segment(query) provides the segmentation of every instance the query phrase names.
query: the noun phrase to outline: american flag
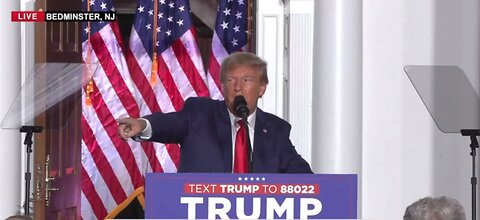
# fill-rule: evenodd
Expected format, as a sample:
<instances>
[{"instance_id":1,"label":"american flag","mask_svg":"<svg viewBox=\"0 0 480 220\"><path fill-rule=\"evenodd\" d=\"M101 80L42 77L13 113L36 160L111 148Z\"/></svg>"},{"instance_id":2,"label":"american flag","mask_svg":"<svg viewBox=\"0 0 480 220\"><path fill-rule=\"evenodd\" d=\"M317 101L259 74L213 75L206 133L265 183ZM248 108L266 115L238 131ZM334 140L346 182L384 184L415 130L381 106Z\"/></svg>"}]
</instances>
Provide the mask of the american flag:
<instances>
[{"instance_id":1,"label":"american flag","mask_svg":"<svg viewBox=\"0 0 480 220\"><path fill-rule=\"evenodd\" d=\"M140 113L136 98L137 90L132 84L124 53L123 43L117 22L93 22L82 24L83 32L82 31L83 48L82 52L84 63L97 63L102 67L90 73L91 79L82 92L82 116L81 120L82 138L82 150L81 214L83 219L102 219L114 210L121 203L125 201L136 188L143 186L143 173L150 169L149 164L143 161L148 161L148 148L132 141L126 142L120 139L117 134L117 126L116 119L124 116L138 117ZM115 10L111 0L83 0L84 11L104 11Z\"/></svg>"},{"instance_id":2,"label":"american flag","mask_svg":"<svg viewBox=\"0 0 480 220\"><path fill-rule=\"evenodd\" d=\"M180 0L171 1L159 0L156 11L157 25L153 21L155 10L152 0L139 0L137 7L128 50L124 48L117 23L90 22L90 26L83 24L83 60L88 63L100 63L101 69L92 74L90 83L83 89L82 124L82 176L81 211L83 219L102 219L118 211L120 205L144 185L144 176L146 172L176 172L179 158L179 147L174 144L163 145L158 143L124 141L116 134L117 124L115 119L126 117L137 117L159 111L166 112L176 111L182 108L185 99L192 96L210 96L206 81L206 77L198 50L190 16L188 1ZM102 11L115 10L111 0L82 0L87 11L87 5L90 11ZM157 55L156 63L154 61L154 50ZM152 65L157 69L152 75ZM154 43L153 30L157 35Z\"/></svg>"},{"instance_id":3,"label":"american flag","mask_svg":"<svg viewBox=\"0 0 480 220\"><path fill-rule=\"evenodd\" d=\"M223 96L221 92L220 73L220 63L230 54L239 51L247 51L248 47L248 38L252 33L248 25L249 14L248 13L248 0L221 0L218 9L215 28L212 40L212 50L210 55L209 72L208 79L210 92L213 99L223 99Z\"/></svg>"}]
</instances>

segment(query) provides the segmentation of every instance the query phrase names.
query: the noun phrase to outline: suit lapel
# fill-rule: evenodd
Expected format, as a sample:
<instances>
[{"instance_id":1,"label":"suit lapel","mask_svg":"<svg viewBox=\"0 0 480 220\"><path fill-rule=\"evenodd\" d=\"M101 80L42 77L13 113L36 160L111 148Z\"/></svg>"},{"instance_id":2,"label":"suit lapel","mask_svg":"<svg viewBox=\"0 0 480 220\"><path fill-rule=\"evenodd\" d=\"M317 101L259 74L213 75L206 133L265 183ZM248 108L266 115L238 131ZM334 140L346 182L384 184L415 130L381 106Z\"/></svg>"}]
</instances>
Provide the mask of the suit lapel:
<instances>
[{"instance_id":1,"label":"suit lapel","mask_svg":"<svg viewBox=\"0 0 480 220\"><path fill-rule=\"evenodd\" d=\"M220 145L223 149L224 172L228 173L232 171L232 154L233 156L232 147L232 140L231 127L229 115L226 106L225 102L220 102L218 106L217 117L215 117L215 123L217 127L218 140L220 141Z\"/></svg>"},{"instance_id":2,"label":"suit lapel","mask_svg":"<svg viewBox=\"0 0 480 220\"><path fill-rule=\"evenodd\" d=\"M265 119L265 113L259 108L257 108L256 118L254 132L253 155L252 162L253 160L253 167L252 172L255 172L260 167L255 168L255 164L259 165L259 162L265 160L265 156L268 152L267 147L268 149L269 144L267 144L268 136L267 122Z\"/></svg>"}]
</instances>

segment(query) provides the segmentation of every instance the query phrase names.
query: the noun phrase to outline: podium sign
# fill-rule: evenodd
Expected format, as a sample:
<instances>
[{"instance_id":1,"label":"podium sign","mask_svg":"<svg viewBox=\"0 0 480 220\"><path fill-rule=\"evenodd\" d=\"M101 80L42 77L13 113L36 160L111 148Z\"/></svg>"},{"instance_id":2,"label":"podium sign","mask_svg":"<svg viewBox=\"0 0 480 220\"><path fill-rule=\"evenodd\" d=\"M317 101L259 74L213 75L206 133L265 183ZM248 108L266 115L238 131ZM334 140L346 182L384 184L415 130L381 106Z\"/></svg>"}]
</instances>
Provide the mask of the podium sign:
<instances>
[{"instance_id":1,"label":"podium sign","mask_svg":"<svg viewBox=\"0 0 480 220\"><path fill-rule=\"evenodd\" d=\"M147 173L146 178L145 218L168 219L274 219L280 218L287 219L330 219L334 218L357 219L357 175L329 174L222 174L179 174Z\"/></svg>"}]
</instances>

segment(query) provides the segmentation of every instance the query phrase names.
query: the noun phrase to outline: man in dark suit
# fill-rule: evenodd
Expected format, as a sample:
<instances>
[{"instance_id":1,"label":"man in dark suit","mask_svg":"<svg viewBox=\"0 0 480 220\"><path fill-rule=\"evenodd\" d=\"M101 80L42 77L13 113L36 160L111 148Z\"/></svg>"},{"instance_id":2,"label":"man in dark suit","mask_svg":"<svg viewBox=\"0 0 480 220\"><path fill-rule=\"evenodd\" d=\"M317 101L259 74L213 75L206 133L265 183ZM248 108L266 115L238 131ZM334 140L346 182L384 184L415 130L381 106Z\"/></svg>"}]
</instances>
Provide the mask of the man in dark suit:
<instances>
[{"instance_id":1,"label":"man in dark suit","mask_svg":"<svg viewBox=\"0 0 480 220\"><path fill-rule=\"evenodd\" d=\"M221 69L221 78L222 88L225 99L221 101L204 98L191 98L187 99L182 110L170 113L154 113L138 119L126 118L118 120L119 126L119 135L124 139L133 138L137 140L145 140L166 143L179 143L181 147L179 172L237 172L236 157L236 141L240 125L236 123L241 119L238 112L238 103L233 102L239 96L243 96L246 102L247 114L243 116L247 129L251 147L248 160L250 161L247 172L268 173L312 173L310 166L296 151L289 138L291 127L289 123L274 115L265 112L257 107L258 99L264 95L268 82L266 62L251 53L239 52L231 55L222 62Z\"/></svg>"}]
</instances>

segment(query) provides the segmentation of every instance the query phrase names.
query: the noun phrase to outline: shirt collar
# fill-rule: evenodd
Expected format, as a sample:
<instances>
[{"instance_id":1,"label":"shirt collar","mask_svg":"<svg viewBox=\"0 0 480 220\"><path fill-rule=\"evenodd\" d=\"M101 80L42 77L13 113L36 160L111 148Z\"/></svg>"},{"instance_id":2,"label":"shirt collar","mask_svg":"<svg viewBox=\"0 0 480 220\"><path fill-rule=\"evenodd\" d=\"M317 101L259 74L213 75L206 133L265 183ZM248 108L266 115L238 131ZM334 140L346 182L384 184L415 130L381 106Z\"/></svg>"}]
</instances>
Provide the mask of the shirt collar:
<instances>
[{"instance_id":1,"label":"shirt collar","mask_svg":"<svg viewBox=\"0 0 480 220\"><path fill-rule=\"evenodd\" d=\"M255 110L252 114L247 117L247 121L250 128L254 128L255 127L256 115L256 108ZM235 123L241 119L238 117L237 117L229 111L227 110L229 114L231 125L231 126L235 126Z\"/></svg>"}]
</instances>

